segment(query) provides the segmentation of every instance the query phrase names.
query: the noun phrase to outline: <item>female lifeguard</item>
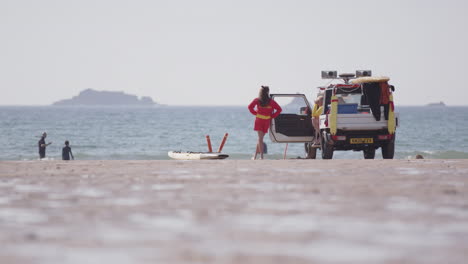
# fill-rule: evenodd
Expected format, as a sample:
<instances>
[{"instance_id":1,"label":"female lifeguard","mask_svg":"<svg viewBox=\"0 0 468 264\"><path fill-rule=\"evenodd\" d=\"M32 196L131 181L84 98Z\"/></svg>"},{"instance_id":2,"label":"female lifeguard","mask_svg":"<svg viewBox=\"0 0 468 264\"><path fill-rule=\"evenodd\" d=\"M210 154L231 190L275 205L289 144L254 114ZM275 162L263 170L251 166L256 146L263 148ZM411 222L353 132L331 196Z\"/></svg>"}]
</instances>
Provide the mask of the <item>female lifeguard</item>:
<instances>
[{"instance_id":1,"label":"female lifeguard","mask_svg":"<svg viewBox=\"0 0 468 264\"><path fill-rule=\"evenodd\" d=\"M281 113L282 109L274 100L270 98L268 86L261 86L258 98L256 98L249 104L248 108L251 113L256 116L254 125L254 129L258 134L258 139L255 153L253 159L257 159L257 153L260 153L260 159L263 159L263 153L264 155L263 146L263 139L265 134L267 133L270 126L270 120L277 117Z\"/></svg>"}]
</instances>

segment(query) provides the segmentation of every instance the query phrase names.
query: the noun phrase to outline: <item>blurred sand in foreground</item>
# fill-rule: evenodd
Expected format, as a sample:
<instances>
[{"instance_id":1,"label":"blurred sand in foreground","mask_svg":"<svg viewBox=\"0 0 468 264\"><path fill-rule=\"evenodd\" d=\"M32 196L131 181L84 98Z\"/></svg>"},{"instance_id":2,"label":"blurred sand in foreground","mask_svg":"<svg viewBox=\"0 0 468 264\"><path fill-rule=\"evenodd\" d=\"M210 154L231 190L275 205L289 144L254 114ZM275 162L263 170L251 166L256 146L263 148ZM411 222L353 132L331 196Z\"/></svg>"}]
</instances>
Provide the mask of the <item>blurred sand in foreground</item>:
<instances>
[{"instance_id":1,"label":"blurred sand in foreground","mask_svg":"<svg viewBox=\"0 0 468 264\"><path fill-rule=\"evenodd\" d=\"M0 263L18 264L28 263L240 263L465 263L468 258L468 160L268 160L258 161L225 160L221 161L40 161L0 162Z\"/></svg>"}]
</instances>

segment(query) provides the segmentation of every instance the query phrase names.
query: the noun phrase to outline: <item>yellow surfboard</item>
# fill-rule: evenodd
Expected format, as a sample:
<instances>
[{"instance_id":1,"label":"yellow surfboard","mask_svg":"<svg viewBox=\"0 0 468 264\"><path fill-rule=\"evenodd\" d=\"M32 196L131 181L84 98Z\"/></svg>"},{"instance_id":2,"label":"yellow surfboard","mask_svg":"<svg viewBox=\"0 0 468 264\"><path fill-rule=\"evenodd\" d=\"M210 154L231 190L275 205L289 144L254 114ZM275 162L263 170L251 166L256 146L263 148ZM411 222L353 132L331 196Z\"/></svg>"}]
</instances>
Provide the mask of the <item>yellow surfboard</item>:
<instances>
[{"instance_id":1,"label":"yellow surfboard","mask_svg":"<svg viewBox=\"0 0 468 264\"><path fill-rule=\"evenodd\" d=\"M329 120L330 133L333 135L336 135L337 129L337 118L338 104L338 100L336 96L334 94L331 98L331 106Z\"/></svg>"},{"instance_id":2,"label":"yellow surfboard","mask_svg":"<svg viewBox=\"0 0 468 264\"><path fill-rule=\"evenodd\" d=\"M388 124L388 130L390 134L394 134L396 129L396 125L394 112L393 95L391 94L389 98L389 107Z\"/></svg>"},{"instance_id":3,"label":"yellow surfboard","mask_svg":"<svg viewBox=\"0 0 468 264\"><path fill-rule=\"evenodd\" d=\"M390 80L390 78L388 77L382 76L380 77L361 77L356 79L352 79L350 82L353 84L371 83L386 82Z\"/></svg>"}]
</instances>

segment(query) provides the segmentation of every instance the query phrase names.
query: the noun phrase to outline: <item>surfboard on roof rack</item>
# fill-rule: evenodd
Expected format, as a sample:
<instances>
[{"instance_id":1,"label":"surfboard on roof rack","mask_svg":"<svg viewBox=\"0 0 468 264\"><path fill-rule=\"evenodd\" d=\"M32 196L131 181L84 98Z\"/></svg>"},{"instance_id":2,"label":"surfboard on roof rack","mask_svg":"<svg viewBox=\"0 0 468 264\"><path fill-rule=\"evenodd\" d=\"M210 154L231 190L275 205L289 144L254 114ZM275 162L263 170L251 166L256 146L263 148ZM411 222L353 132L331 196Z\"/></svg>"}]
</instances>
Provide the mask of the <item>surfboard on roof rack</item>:
<instances>
[{"instance_id":1,"label":"surfboard on roof rack","mask_svg":"<svg viewBox=\"0 0 468 264\"><path fill-rule=\"evenodd\" d=\"M354 79L353 78L350 82L353 84L373 83L383 82L387 82L391 79L390 78L385 76L380 76L382 77L362 77Z\"/></svg>"}]
</instances>

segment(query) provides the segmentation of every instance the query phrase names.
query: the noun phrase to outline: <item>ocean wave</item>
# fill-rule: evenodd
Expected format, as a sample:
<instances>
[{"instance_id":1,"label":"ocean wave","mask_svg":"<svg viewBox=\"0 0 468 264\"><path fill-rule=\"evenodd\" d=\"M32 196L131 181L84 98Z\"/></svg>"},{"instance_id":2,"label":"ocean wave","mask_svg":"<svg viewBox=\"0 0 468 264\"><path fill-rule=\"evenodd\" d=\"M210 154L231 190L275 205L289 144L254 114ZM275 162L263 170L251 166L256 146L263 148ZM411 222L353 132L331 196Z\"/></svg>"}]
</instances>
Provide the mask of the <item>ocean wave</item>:
<instances>
[{"instance_id":1,"label":"ocean wave","mask_svg":"<svg viewBox=\"0 0 468 264\"><path fill-rule=\"evenodd\" d=\"M170 160L166 152L154 153L106 153L74 152L74 156L76 160ZM417 155L421 155L426 159L468 159L468 152L450 150L446 151L440 150L424 150L420 151L410 151L396 152L394 159L414 159ZM346 152L338 151L333 159L362 159L362 155L361 152ZM229 160L247 160L252 158L253 153L224 153L229 155ZM0 160L18 160L29 161L40 160L36 155L27 156L13 156L0 158ZM269 154L265 154L265 159L275 160L279 160L283 159L283 154L277 153L273 153ZM291 159L304 158L305 154L292 153L288 153L286 159ZM61 156L55 155L49 156L42 160L61 160ZM317 159L321 159L321 154L319 149L317 155ZM380 153L376 153L376 159L381 159Z\"/></svg>"},{"instance_id":2,"label":"ocean wave","mask_svg":"<svg viewBox=\"0 0 468 264\"><path fill-rule=\"evenodd\" d=\"M96 149L101 148L104 146L92 145L73 145L73 147L72 145L73 149Z\"/></svg>"}]
</instances>

